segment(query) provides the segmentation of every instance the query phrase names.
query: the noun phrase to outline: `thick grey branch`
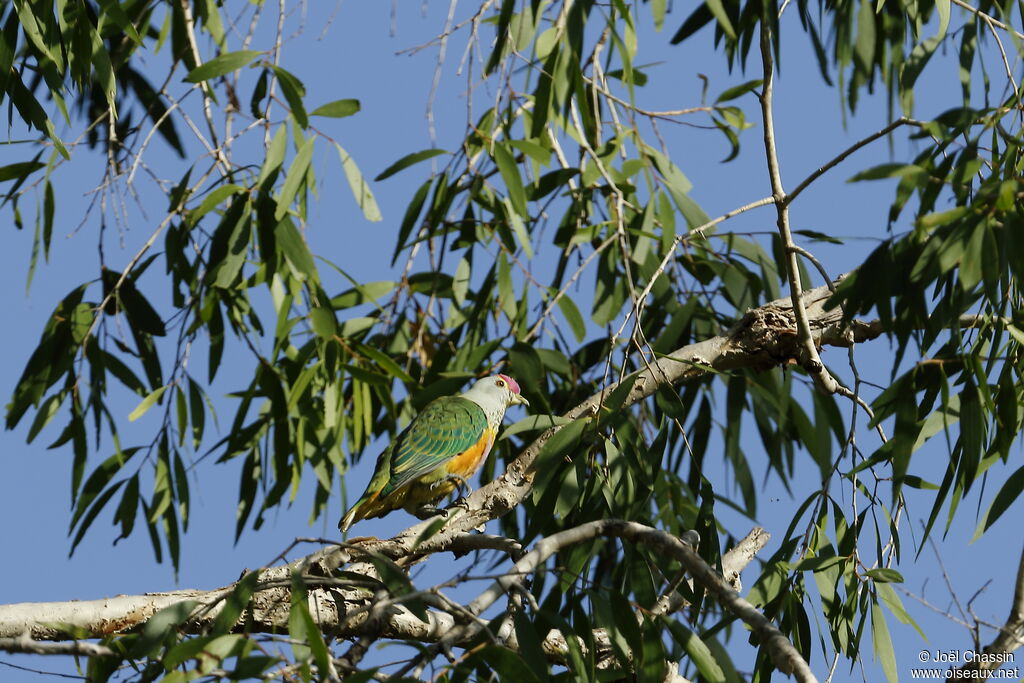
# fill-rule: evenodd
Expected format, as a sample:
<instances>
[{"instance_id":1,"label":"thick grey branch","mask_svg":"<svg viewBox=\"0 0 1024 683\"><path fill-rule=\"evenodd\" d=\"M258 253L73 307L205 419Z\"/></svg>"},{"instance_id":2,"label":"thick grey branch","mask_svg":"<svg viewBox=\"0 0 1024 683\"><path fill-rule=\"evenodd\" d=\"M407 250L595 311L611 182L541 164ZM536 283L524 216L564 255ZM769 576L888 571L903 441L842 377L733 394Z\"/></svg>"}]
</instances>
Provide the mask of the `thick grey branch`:
<instances>
[{"instance_id":1,"label":"thick grey branch","mask_svg":"<svg viewBox=\"0 0 1024 683\"><path fill-rule=\"evenodd\" d=\"M183 628L187 633L202 633L209 629L219 613L223 598L231 592L231 586L208 591L184 590L96 600L47 603L24 603L0 606L0 649L16 652L29 652L28 644L53 652L93 655L113 654L107 647L81 642L39 642L64 639L67 633L52 624L63 624L99 637L138 630L156 611L188 599L200 604ZM425 622L404 607L401 597L378 596L354 584L319 576L307 573L305 581L309 589L309 608L321 631L327 636L408 639L430 644L443 640L455 647L467 643L480 627L475 621L473 630L458 632L464 614L478 614L504 593L488 591L459 613L460 619L440 609L428 610ZM244 621L248 632L280 632L288 629L290 598L289 573L300 566L295 563L264 570ZM516 571L535 570L558 546L584 540L586 532L628 538L643 531L641 542L684 544L668 534L641 525L613 520L581 533L576 528L542 541L530 554L524 555L502 580L522 578ZM768 536L760 529L756 529L722 557L727 576L742 570L753 558ZM541 643L543 651L555 662L567 662L569 650L563 634L552 630ZM698 566L698 579L707 586L706 576L713 576L718 584L731 591L728 583L691 551L684 567ZM610 637L600 628L592 636L599 655L611 652ZM516 649L514 633L506 645ZM454 545L463 550L470 546L460 541ZM354 565L351 569L362 568L372 571L367 565ZM671 680L686 680L673 673Z\"/></svg>"}]
</instances>

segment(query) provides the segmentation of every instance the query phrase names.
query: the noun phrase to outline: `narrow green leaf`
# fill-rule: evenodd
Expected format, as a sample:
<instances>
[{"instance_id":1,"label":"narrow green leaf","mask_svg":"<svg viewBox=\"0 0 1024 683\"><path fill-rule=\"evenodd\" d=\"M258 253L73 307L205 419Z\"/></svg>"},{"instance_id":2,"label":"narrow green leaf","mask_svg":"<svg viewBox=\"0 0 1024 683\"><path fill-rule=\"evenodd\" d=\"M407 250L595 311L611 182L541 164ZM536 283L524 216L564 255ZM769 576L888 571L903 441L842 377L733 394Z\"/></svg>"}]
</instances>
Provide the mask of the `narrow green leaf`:
<instances>
[{"instance_id":1,"label":"narrow green leaf","mask_svg":"<svg viewBox=\"0 0 1024 683\"><path fill-rule=\"evenodd\" d=\"M73 554L75 550L94 520L117 491L125 482L125 480L120 480L111 486L98 497L88 511L81 519L78 530L73 539L69 555Z\"/></svg>"},{"instance_id":2,"label":"narrow green leaf","mask_svg":"<svg viewBox=\"0 0 1024 683\"><path fill-rule=\"evenodd\" d=\"M169 385L164 385L153 391L141 401L133 411L128 416L129 421L134 421L146 413L160 398Z\"/></svg>"},{"instance_id":3,"label":"narrow green leaf","mask_svg":"<svg viewBox=\"0 0 1024 683\"><path fill-rule=\"evenodd\" d=\"M727 680L725 674L708 645L695 633L678 619L662 616L660 618L672 633L676 640L684 649L690 659L701 675L701 679L710 683L723 683Z\"/></svg>"},{"instance_id":4,"label":"narrow green leaf","mask_svg":"<svg viewBox=\"0 0 1024 683\"><path fill-rule=\"evenodd\" d=\"M515 681L519 683L539 683L540 680L517 652L497 645L489 645L480 651L479 655L487 664L488 668L498 674L498 680L509 681Z\"/></svg>"},{"instance_id":5,"label":"narrow green leaf","mask_svg":"<svg viewBox=\"0 0 1024 683\"><path fill-rule=\"evenodd\" d=\"M871 613L872 641L876 660L880 660L887 679L891 683L896 683L899 679L896 669L896 661L892 642L882 609L877 602L872 604Z\"/></svg>"},{"instance_id":6,"label":"narrow green leaf","mask_svg":"<svg viewBox=\"0 0 1024 683\"><path fill-rule=\"evenodd\" d=\"M304 239L290 219L286 218L275 227L275 236L278 244L288 261L294 273L300 279L315 283L319 281L318 275L312 255Z\"/></svg>"},{"instance_id":7,"label":"narrow green leaf","mask_svg":"<svg viewBox=\"0 0 1024 683\"><path fill-rule=\"evenodd\" d=\"M315 137L310 137L302 143L296 155L288 169L275 212L275 220L280 221L287 213L301 186L305 183L313 152Z\"/></svg>"},{"instance_id":8,"label":"narrow green leaf","mask_svg":"<svg viewBox=\"0 0 1024 683\"><path fill-rule=\"evenodd\" d=\"M524 218L528 217L525 192L517 165L512 154L504 143L495 142L493 150L493 155L501 176L505 183L509 198L518 214Z\"/></svg>"},{"instance_id":9,"label":"narrow green leaf","mask_svg":"<svg viewBox=\"0 0 1024 683\"><path fill-rule=\"evenodd\" d=\"M310 116L318 116L338 118L350 116L361 110L361 105L359 99L341 99L322 105L310 112Z\"/></svg>"},{"instance_id":10,"label":"narrow green leaf","mask_svg":"<svg viewBox=\"0 0 1024 683\"><path fill-rule=\"evenodd\" d=\"M393 360L390 356L379 350L364 344L360 344L356 346L357 351L366 355L372 359L384 370L389 374L408 384L414 384L415 380Z\"/></svg>"},{"instance_id":11,"label":"narrow green leaf","mask_svg":"<svg viewBox=\"0 0 1024 683\"><path fill-rule=\"evenodd\" d=\"M249 603L259 581L260 571L247 572L240 578L231 592L223 601L223 606L213 623L212 634L225 634L230 632Z\"/></svg>"},{"instance_id":12,"label":"narrow green leaf","mask_svg":"<svg viewBox=\"0 0 1024 683\"><path fill-rule=\"evenodd\" d=\"M310 319L311 325L315 333L322 339L328 340L333 338L337 331L337 322L332 310L324 307L315 307L310 312Z\"/></svg>"},{"instance_id":13,"label":"narrow green leaf","mask_svg":"<svg viewBox=\"0 0 1024 683\"><path fill-rule=\"evenodd\" d=\"M735 99L761 86L763 80L757 79L748 81L739 85L729 88L722 92L714 102L717 104Z\"/></svg>"},{"instance_id":14,"label":"narrow green leaf","mask_svg":"<svg viewBox=\"0 0 1024 683\"><path fill-rule=\"evenodd\" d=\"M213 190L207 195L196 209L188 212L188 218L190 225L195 225L200 218L218 206L226 199L240 192L244 192L247 189L235 184L229 184L217 188Z\"/></svg>"},{"instance_id":15,"label":"narrow green leaf","mask_svg":"<svg viewBox=\"0 0 1024 683\"><path fill-rule=\"evenodd\" d=\"M541 466L549 466L558 459L568 456L572 450L582 437L584 431L591 421L591 417L583 417L575 420L561 428L556 432L545 442L537 456L537 464L546 463Z\"/></svg>"},{"instance_id":16,"label":"narrow green leaf","mask_svg":"<svg viewBox=\"0 0 1024 683\"><path fill-rule=\"evenodd\" d=\"M157 612L144 623L140 637L130 644L128 652L130 656L138 658L155 655L165 638L174 628L188 619L199 604L197 600L183 600L167 607Z\"/></svg>"},{"instance_id":17,"label":"narrow green leaf","mask_svg":"<svg viewBox=\"0 0 1024 683\"><path fill-rule=\"evenodd\" d=\"M290 108L293 117L302 129L308 128L308 117L302 99L305 95L305 88L301 81L288 71L278 66L272 65L271 68L277 77L283 93Z\"/></svg>"},{"instance_id":18,"label":"narrow green leaf","mask_svg":"<svg viewBox=\"0 0 1024 683\"><path fill-rule=\"evenodd\" d=\"M577 341L582 342L585 336L586 330L585 322L581 313L576 305L572 300L570 296L565 295L560 298L558 302L559 308L569 325Z\"/></svg>"},{"instance_id":19,"label":"narrow green leaf","mask_svg":"<svg viewBox=\"0 0 1024 683\"><path fill-rule=\"evenodd\" d=\"M265 180L282 165L287 146L287 133L286 126L280 125L275 133L267 150L265 159L256 184L262 186Z\"/></svg>"},{"instance_id":20,"label":"narrow green leaf","mask_svg":"<svg viewBox=\"0 0 1024 683\"><path fill-rule=\"evenodd\" d=\"M980 522L974 535L972 541L976 540L995 523L1012 504L1017 501L1024 490L1024 467L1021 467L1011 474L995 496L989 508Z\"/></svg>"},{"instance_id":21,"label":"narrow green leaf","mask_svg":"<svg viewBox=\"0 0 1024 683\"><path fill-rule=\"evenodd\" d=\"M449 154L446 150L438 149L427 149L404 156L380 173L374 180L379 181L383 180L418 162L440 155Z\"/></svg>"},{"instance_id":22,"label":"narrow green leaf","mask_svg":"<svg viewBox=\"0 0 1024 683\"><path fill-rule=\"evenodd\" d=\"M736 41L736 34L731 22L721 0L705 0L706 5L714 17L718 22L720 27L730 40Z\"/></svg>"},{"instance_id":23,"label":"narrow green leaf","mask_svg":"<svg viewBox=\"0 0 1024 683\"><path fill-rule=\"evenodd\" d=\"M46 166L46 164L34 161L28 162L19 162L0 167L0 182L15 179L23 179L35 171Z\"/></svg>"},{"instance_id":24,"label":"narrow green leaf","mask_svg":"<svg viewBox=\"0 0 1024 683\"><path fill-rule=\"evenodd\" d=\"M184 80L191 83L197 83L221 76L239 69L247 65L260 55L260 51L246 50L242 50L223 54L191 70Z\"/></svg>"},{"instance_id":25,"label":"narrow green leaf","mask_svg":"<svg viewBox=\"0 0 1024 683\"><path fill-rule=\"evenodd\" d=\"M99 17L101 30L104 22L111 21L123 32L138 46L142 46L143 41L136 28L125 13L120 4L119 0L99 0L99 3L102 8L102 12Z\"/></svg>"},{"instance_id":26,"label":"narrow green leaf","mask_svg":"<svg viewBox=\"0 0 1024 683\"><path fill-rule=\"evenodd\" d=\"M374 222L382 221L382 215L375 198L366 181L355 162L347 152L335 142L340 157L345 175L354 197L367 220Z\"/></svg>"},{"instance_id":27,"label":"narrow green leaf","mask_svg":"<svg viewBox=\"0 0 1024 683\"><path fill-rule=\"evenodd\" d=\"M867 571L866 575L876 582L889 583L901 583L905 580L900 573L896 570L888 568L876 568Z\"/></svg>"},{"instance_id":28,"label":"narrow green leaf","mask_svg":"<svg viewBox=\"0 0 1024 683\"><path fill-rule=\"evenodd\" d=\"M292 591L291 608L289 616L289 634L293 640L293 650L298 660L305 659L307 653L301 650L305 647L312 656L320 671L329 671L329 653L318 626L313 619L308 606L308 596L300 574L297 570L292 576Z\"/></svg>"}]
</instances>

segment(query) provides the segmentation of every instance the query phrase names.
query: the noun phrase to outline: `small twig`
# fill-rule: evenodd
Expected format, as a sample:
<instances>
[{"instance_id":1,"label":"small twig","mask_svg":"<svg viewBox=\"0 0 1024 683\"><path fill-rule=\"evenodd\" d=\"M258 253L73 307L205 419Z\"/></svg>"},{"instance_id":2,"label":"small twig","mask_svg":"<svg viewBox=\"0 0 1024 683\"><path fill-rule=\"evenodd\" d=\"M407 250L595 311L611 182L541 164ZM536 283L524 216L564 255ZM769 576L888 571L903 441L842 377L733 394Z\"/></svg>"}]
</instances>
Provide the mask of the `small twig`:
<instances>
[{"instance_id":1,"label":"small twig","mask_svg":"<svg viewBox=\"0 0 1024 683\"><path fill-rule=\"evenodd\" d=\"M825 173L839 164L859 149L884 136L901 126L906 125L923 126L922 122L905 117L901 117L888 125L876 132L856 142L813 172L806 178L791 192L783 195L783 203L788 206L812 183Z\"/></svg>"},{"instance_id":2,"label":"small twig","mask_svg":"<svg viewBox=\"0 0 1024 683\"><path fill-rule=\"evenodd\" d=\"M963 0L952 0L953 4L965 9L993 25L1015 36L1019 39L1024 40L1024 34L1017 31L1006 24L979 10L969 4Z\"/></svg>"}]
</instances>

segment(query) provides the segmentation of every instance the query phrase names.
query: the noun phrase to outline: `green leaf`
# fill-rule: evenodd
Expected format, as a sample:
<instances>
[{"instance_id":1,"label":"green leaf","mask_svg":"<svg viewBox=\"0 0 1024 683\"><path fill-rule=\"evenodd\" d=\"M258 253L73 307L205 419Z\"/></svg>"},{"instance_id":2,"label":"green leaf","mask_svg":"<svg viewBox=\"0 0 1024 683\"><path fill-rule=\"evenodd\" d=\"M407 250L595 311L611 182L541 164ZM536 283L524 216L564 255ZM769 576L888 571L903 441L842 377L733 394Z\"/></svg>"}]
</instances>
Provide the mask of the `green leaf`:
<instances>
[{"instance_id":1,"label":"green leaf","mask_svg":"<svg viewBox=\"0 0 1024 683\"><path fill-rule=\"evenodd\" d=\"M376 301L381 297L393 291L397 284L392 281L373 281L358 284L354 287L332 298L330 303L333 308L340 310Z\"/></svg>"},{"instance_id":2,"label":"green leaf","mask_svg":"<svg viewBox=\"0 0 1024 683\"><path fill-rule=\"evenodd\" d=\"M291 608L289 614L289 633L293 642L293 651L297 661L303 660L311 653L320 671L325 672L329 670L329 654L319 628L313 619L308 607L308 595L300 571L293 571L292 576Z\"/></svg>"},{"instance_id":3,"label":"green leaf","mask_svg":"<svg viewBox=\"0 0 1024 683\"><path fill-rule=\"evenodd\" d=\"M154 656L165 639L175 627L185 622L200 603L195 600L183 600L167 607L157 612L145 622L140 635L129 647L129 655L135 658Z\"/></svg>"},{"instance_id":4,"label":"green leaf","mask_svg":"<svg viewBox=\"0 0 1024 683\"><path fill-rule=\"evenodd\" d=\"M287 131L285 125L279 126L272 139L265 158L256 184L262 186L265 180L282 165L287 147Z\"/></svg>"},{"instance_id":5,"label":"green leaf","mask_svg":"<svg viewBox=\"0 0 1024 683\"><path fill-rule=\"evenodd\" d=\"M307 174L312 156L315 138L311 137L302 143L286 174L285 181L282 187L275 213L275 220L279 221L286 215L300 188L306 181Z\"/></svg>"},{"instance_id":6,"label":"green leaf","mask_svg":"<svg viewBox=\"0 0 1024 683\"><path fill-rule=\"evenodd\" d=\"M248 605L259 581L260 571L256 570L244 574L237 582L234 588L223 600L223 606L214 621L211 633L218 634L228 634L237 622Z\"/></svg>"},{"instance_id":7,"label":"green leaf","mask_svg":"<svg viewBox=\"0 0 1024 683\"><path fill-rule=\"evenodd\" d=\"M341 99L322 105L309 113L312 116L318 116L338 118L350 116L360 111L361 107L360 101L356 99Z\"/></svg>"},{"instance_id":8,"label":"green leaf","mask_svg":"<svg viewBox=\"0 0 1024 683\"><path fill-rule=\"evenodd\" d=\"M73 553L77 546L81 541L94 520L113 496L125 482L125 480L120 480L108 488L99 496L81 519L77 532L73 538L69 555ZM84 509L80 505L79 510Z\"/></svg>"},{"instance_id":9,"label":"green leaf","mask_svg":"<svg viewBox=\"0 0 1024 683\"><path fill-rule=\"evenodd\" d=\"M876 180L897 177L912 177L920 175L927 175L926 171L922 168L913 164L893 163L884 163L865 170L858 173L851 177L847 182L855 182L869 180Z\"/></svg>"},{"instance_id":10,"label":"green leaf","mask_svg":"<svg viewBox=\"0 0 1024 683\"><path fill-rule=\"evenodd\" d=\"M1017 501L1024 490L1024 467L1020 467L1012 473L997 493L977 528L971 542L976 540L995 523L1012 504Z\"/></svg>"},{"instance_id":11,"label":"green leaf","mask_svg":"<svg viewBox=\"0 0 1024 683\"><path fill-rule=\"evenodd\" d=\"M493 152L495 161L501 176L505 183L509 197L516 212L524 218L528 217L525 192L519 172L513 156L505 144L495 142Z\"/></svg>"},{"instance_id":12,"label":"green leaf","mask_svg":"<svg viewBox=\"0 0 1024 683\"><path fill-rule=\"evenodd\" d=\"M570 296L564 295L558 301L558 306L569 325L577 341L582 342L586 333L586 329L585 322L581 313L573 301Z\"/></svg>"},{"instance_id":13,"label":"green leaf","mask_svg":"<svg viewBox=\"0 0 1024 683\"><path fill-rule=\"evenodd\" d=\"M708 645L695 633L688 628L680 621L674 618L663 616L659 617L672 633L676 640L685 650L690 660L701 674L701 679L710 683L723 683L727 680L725 674Z\"/></svg>"},{"instance_id":14,"label":"green leaf","mask_svg":"<svg viewBox=\"0 0 1024 683\"><path fill-rule=\"evenodd\" d=\"M729 88L722 92L714 102L717 104L735 99L761 86L763 80L757 79L748 81L739 85Z\"/></svg>"},{"instance_id":15,"label":"green leaf","mask_svg":"<svg viewBox=\"0 0 1024 683\"><path fill-rule=\"evenodd\" d=\"M223 54L191 70L184 80L191 83L197 83L221 76L239 69L249 64L262 53L258 51L248 50L242 50Z\"/></svg>"},{"instance_id":16,"label":"green leaf","mask_svg":"<svg viewBox=\"0 0 1024 683\"><path fill-rule=\"evenodd\" d=\"M143 415L155 404L170 385L164 385L153 391L141 401L133 411L128 416L128 421L134 421Z\"/></svg>"},{"instance_id":17,"label":"green leaf","mask_svg":"<svg viewBox=\"0 0 1024 683\"><path fill-rule=\"evenodd\" d=\"M304 129L308 127L308 119L302 99L305 95L305 88L301 81L287 70L275 65L271 65L281 87L286 100L291 110L291 114L300 127Z\"/></svg>"},{"instance_id":18,"label":"green leaf","mask_svg":"<svg viewBox=\"0 0 1024 683\"><path fill-rule=\"evenodd\" d=\"M275 227L275 236L278 244L288 261L296 277L309 282L319 282L318 275L312 255L305 241L292 221L287 217Z\"/></svg>"},{"instance_id":19,"label":"green leaf","mask_svg":"<svg viewBox=\"0 0 1024 683\"><path fill-rule=\"evenodd\" d=\"M887 627L883 611L877 602L873 602L871 611L872 641L876 660L880 660L887 679L891 683L896 683L899 679L896 669L896 661L891 637Z\"/></svg>"},{"instance_id":20,"label":"green leaf","mask_svg":"<svg viewBox=\"0 0 1024 683\"><path fill-rule=\"evenodd\" d=\"M449 154L446 150L438 149L427 149L404 156L380 173L374 180L379 181L383 180L418 162L440 155Z\"/></svg>"},{"instance_id":21,"label":"green leaf","mask_svg":"<svg viewBox=\"0 0 1024 683\"><path fill-rule=\"evenodd\" d=\"M876 582L889 583L903 583L904 579L900 573L896 570L888 568L876 568L867 571L866 575Z\"/></svg>"},{"instance_id":22,"label":"green leaf","mask_svg":"<svg viewBox=\"0 0 1024 683\"><path fill-rule=\"evenodd\" d=\"M28 162L20 162L0 167L0 182L15 179L23 179L35 171L46 166L46 164L34 161Z\"/></svg>"},{"instance_id":23,"label":"green leaf","mask_svg":"<svg viewBox=\"0 0 1024 683\"><path fill-rule=\"evenodd\" d=\"M121 7L119 0L99 0L99 3L102 8L102 13L100 16L100 27L102 28L104 22L111 21L137 45L141 47L143 43L142 39L134 25Z\"/></svg>"},{"instance_id":24,"label":"green leaf","mask_svg":"<svg viewBox=\"0 0 1024 683\"><path fill-rule=\"evenodd\" d=\"M333 311L324 307L315 307L310 312L310 319L311 325L315 333L322 339L328 340L333 338L337 332L337 322Z\"/></svg>"},{"instance_id":25,"label":"green leaf","mask_svg":"<svg viewBox=\"0 0 1024 683\"><path fill-rule=\"evenodd\" d=\"M188 220L191 225L195 225L200 218L219 205L226 199L238 193L246 191L246 188L235 184L228 184L215 189L208 194L197 208L188 212Z\"/></svg>"},{"instance_id":26,"label":"green leaf","mask_svg":"<svg viewBox=\"0 0 1024 683\"><path fill-rule=\"evenodd\" d=\"M706 5L714 17L718 22L720 27L730 40L736 41L736 34L731 22L721 0L705 0Z\"/></svg>"},{"instance_id":27,"label":"green leaf","mask_svg":"<svg viewBox=\"0 0 1024 683\"><path fill-rule=\"evenodd\" d=\"M391 357L379 350L364 344L359 344L355 347L358 352L366 355L376 362L384 371L403 382L411 385L415 384L415 380L404 370Z\"/></svg>"},{"instance_id":28,"label":"green leaf","mask_svg":"<svg viewBox=\"0 0 1024 683\"><path fill-rule=\"evenodd\" d=\"M507 648L494 645L489 645L480 651L479 656L487 662L488 667L498 675L498 680L505 681L513 681L525 683L539 683L540 679L519 654Z\"/></svg>"},{"instance_id":29,"label":"green leaf","mask_svg":"<svg viewBox=\"0 0 1024 683\"><path fill-rule=\"evenodd\" d=\"M925 633L906 611L901 600L891 585L883 583L875 583L875 589L878 596L891 612L901 623L912 625L925 642L928 640Z\"/></svg>"},{"instance_id":30,"label":"green leaf","mask_svg":"<svg viewBox=\"0 0 1024 683\"><path fill-rule=\"evenodd\" d=\"M341 146L336 143L335 145L339 153L345 175L353 195L368 221L379 222L383 218L373 194L355 162Z\"/></svg>"},{"instance_id":31,"label":"green leaf","mask_svg":"<svg viewBox=\"0 0 1024 683\"><path fill-rule=\"evenodd\" d=\"M568 457L572 449L580 440L584 431L591 422L590 416L575 419L570 423L562 427L545 442L537 456L537 463L550 463L560 458Z\"/></svg>"}]
</instances>

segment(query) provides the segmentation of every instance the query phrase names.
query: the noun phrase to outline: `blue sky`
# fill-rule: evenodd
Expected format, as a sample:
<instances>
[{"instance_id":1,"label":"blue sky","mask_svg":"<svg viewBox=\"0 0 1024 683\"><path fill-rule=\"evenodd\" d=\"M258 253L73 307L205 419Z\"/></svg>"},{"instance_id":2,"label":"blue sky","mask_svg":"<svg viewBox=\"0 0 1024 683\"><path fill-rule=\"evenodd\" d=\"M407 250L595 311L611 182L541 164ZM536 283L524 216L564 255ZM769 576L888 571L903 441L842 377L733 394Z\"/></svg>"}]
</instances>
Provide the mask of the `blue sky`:
<instances>
[{"instance_id":1,"label":"blue sky","mask_svg":"<svg viewBox=\"0 0 1024 683\"><path fill-rule=\"evenodd\" d=\"M305 486L294 506L273 512L264 527L233 544L237 483L237 466L203 466L193 484L193 524L183 543L181 572L176 581L170 564L156 565L143 530L114 546L109 513L101 516L73 557L68 558L70 452L44 449L58 434L53 427L30 446L25 444L28 421L13 432L0 432L6 465L0 483L0 543L6 552L0 575L0 603L97 598L177 588L213 588L232 582L242 570L268 563L297 536L337 537L335 523L343 508L339 499L329 517L308 525L312 489ZM305 82L309 107L340 98L359 98L363 111L352 117L316 124L342 144L371 178L403 154L432 146L425 115L436 49L411 56L395 52L426 42L440 30L448 7L442 3L393 5L367 2L309 4L303 34L285 44L283 63ZM51 263L40 265L28 296L24 286L33 235L9 228L7 249L0 253L0 282L12 325L2 344L9 362L0 369L0 393L9 396L54 304L73 286L98 273L95 220L76 230L103 161L83 150L63 173ZM792 12L776 89L776 129L786 187L790 188L845 147L888 123L883 97L863 98L859 112L842 125L837 91L825 87ZM360 280L391 279L397 274L389 265L398 223L424 167L372 185L385 220L368 224L352 200L333 150L323 145L313 162L320 168L320 200L310 212L309 244ZM854 267L883 235L892 189L888 183L846 183L856 171L884 161L909 159L915 151L898 141L891 156L884 140L861 152L822 178L792 206L794 229L815 230L848 239L844 246L805 243L834 275ZM979 616L1000 624L1005 618L1021 542L1010 512L982 539L970 546L980 502L976 491L963 505L947 537L934 536L949 579L963 601L986 586L973 605ZM713 217L769 194L758 125L742 134L742 154L730 164L719 163L730 151L721 135L666 123L660 127L675 161L695 185L691 196ZM653 34L644 8L640 63L661 62L650 69L655 86L637 91L643 105L654 110L698 105L702 86L698 72L711 79L710 95L761 74L728 73L707 29L682 47L667 44L686 9L679 2L663 33ZM970 649L967 630L905 596L904 604L929 637L926 644L912 628L888 619L901 677L908 677L921 649ZM435 101L438 147L453 147L465 123L464 78L453 77L465 39L451 44L444 79ZM955 59L943 58L918 82L916 115L924 119L960 102ZM950 610L950 597L932 551L925 548L916 564L907 543L901 567L908 590ZM769 477L761 502L759 523L776 536L762 556L771 555L797 504ZM123 266L152 229L135 208L131 229L107 231L106 250L110 263ZM0 654L0 681L40 680L5 664L68 672L70 660ZM859 349L858 360L864 376L885 387L891 348L880 339ZM767 207L732 220L722 228L767 234L775 229L775 210ZM385 536L405 528L412 519L399 512L386 519L361 522L354 533ZM427 585L447 579L455 565L445 556L417 571L416 584ZM927 497L912 497L904 528L916 539L931 507ZM946 465L941 445L915 458L920 475L934 480ZM880 668L866 652L862 671L839 668L832 680L883 680ZM360 493L378 450L372 447L347 479L349 497ZM244 365L228 361L220 388L224 394L244 382ZM752 524L719 507L724 525L741 536ZM750 121L758 122L756 99L749 95L739 101ZM845 349L825 351L825 362L845 368ZM755 463L761 445L752 431L744 447ZM739 663L748 662L744 636L732 647ZM136 405L129 396L113 411L123 419ZM233 410L226 397L219 405L222 429ZM473 583L452 595L472 596L485 585ZM130 428L140 435L155 425L144 418ZM1002 479L980 496L982 513ZM6 148L3 163L21 160L16 147ZM829 666L818 659L811 664L822 679ZM288 25L297 30L300 17L292 16ZM756 574L748 572L744 584L751 585ZM519 408L508 421L523 417Z\"/></svg>"}]
</instances>

